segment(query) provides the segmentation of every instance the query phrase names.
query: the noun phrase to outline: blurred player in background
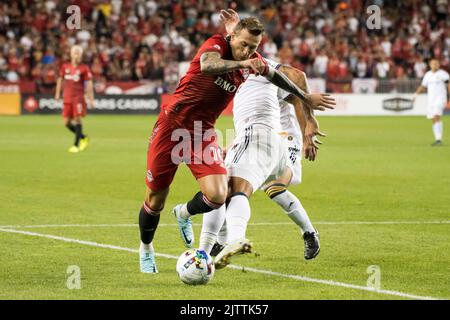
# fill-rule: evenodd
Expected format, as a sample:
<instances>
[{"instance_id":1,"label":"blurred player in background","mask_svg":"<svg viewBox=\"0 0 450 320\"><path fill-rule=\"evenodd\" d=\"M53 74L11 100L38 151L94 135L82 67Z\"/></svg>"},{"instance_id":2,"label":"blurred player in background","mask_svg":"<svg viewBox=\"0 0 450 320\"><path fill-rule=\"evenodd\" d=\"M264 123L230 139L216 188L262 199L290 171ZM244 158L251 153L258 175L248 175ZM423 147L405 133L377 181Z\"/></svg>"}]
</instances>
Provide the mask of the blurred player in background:
<instances>
[{"instance_id":1,"label":"blurred player in background","mask_svg":"<svg viewBox=\"0 0 450 320\"><path fill-rule=\"evenodd\" d=\"M413 102L419 94L427 89L428 90L427 105L427 118L432 120L433 124L432 128L434 133L435 141L431 146L438 146L442 145L443 129L443 123L441 119L447 102L447 88L450 94L450 88L449 75L445 70L440 69L440 65L438 59L433 59L429 62L430 70L425 75L420 86L418 87L414 96L413 97Z\"/></svg>"},{"instance_id":2,"label":"blurred player in background","mask_svg":"<svg viewBox=\"0 0 450 320\"><path fill-rule=\"evenodd\" d=\"M256 50L261 41L264 28L256 18L250 17L240 21L228 39L219 34L213 36L203 43L192 61L186 74L180 81L174 94L173 102L163 107L154 127L147 154L146 198L139 214L139 221L141 237L140 254L141 273L157 273L152 241L172 182L180 162L175 163L171 154L181 142L171 136L176 129L189 133L189 151L183 152L182 161L186 163L199 184L200 190L189 202L175 206L173 211L179 224L181 236L186 246L191 247L194 239L190 216L218 209L224 210L224 205L227 195L227 177L220 149L214 136L204 139L204 133L213 129L216 120L234 96L237 89L246 79L249 73L263 75L273 83L303 99L312 108L332 107L327 102L327 97L320 95L307 95L281 73L267 65ZM202 126L196 134L195 122ZM216 225L218 233L222 224Z\"/></svg>"},{"instance_id":3,"label":"blurred player in background","mask_svg":"<svg viewBox=\"0 0 450 320\"><path fill-rule=\"evenodd\" d=\"M74 144L67 150L72 153L76 153L84 150L88 144L88 137L83 134L82 119L87 114L85 95L85 89L89 108L94 108L94 89L93 85L92 74L88 66L82 63L83 48L77 45L71 46L70 55L71 61L62 65L60 69L59 76L56 87L55 98L56 102L60 99L61 91L63 87L63 116L65 125L69 130L75 134L75 139Z\"/></svg>"}]
</instances>

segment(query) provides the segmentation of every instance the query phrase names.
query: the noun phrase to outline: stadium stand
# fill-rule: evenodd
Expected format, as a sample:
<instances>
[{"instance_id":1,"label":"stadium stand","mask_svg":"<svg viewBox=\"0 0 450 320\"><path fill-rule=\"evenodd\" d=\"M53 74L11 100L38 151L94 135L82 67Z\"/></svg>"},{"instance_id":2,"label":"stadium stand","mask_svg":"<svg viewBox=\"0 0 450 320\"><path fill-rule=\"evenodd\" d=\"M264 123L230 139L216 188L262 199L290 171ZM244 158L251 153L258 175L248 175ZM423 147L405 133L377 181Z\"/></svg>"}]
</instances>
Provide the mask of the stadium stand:
<instances>
[{"instance_id":1,"label":"stadium stand","mask_svg":"<svg viewBox=\"0 0 450 320\"><path fill-rule=\"evenodd\" d=\"M40 92L49 92L54 89L59 65L68 58L68 47L77 42L85 48L84 60L91 66L96 82L115 81L153 81L157 93L171 91L178 81L180 62L190 61L200 43L214 33L223 32L218 13L221 8L232 7L243 16L252 15L258 16L264 24L267 31L259 50L265 56L302 69L311 77L326 79L327 90L333 92L353 92L352 79L377 79L375 92L388 92L394 89L403 92L414 92L419 80L427 69L426 62L432 57L440 59L442 69L450 70L450 6L447 0L369 1L382 8L381 29L369 30L366 25L368 1L357 0L337 1L303 0L291 1L272 1L262 0L240 1L200 0L160 1L103 0L43 1L18 0L0 4L0 80L13 82L32 81L36 83ZM68 30L64 22L68 16L66 8L73 4L81 8L81 30Z\"/></svg>"}]
</instances>

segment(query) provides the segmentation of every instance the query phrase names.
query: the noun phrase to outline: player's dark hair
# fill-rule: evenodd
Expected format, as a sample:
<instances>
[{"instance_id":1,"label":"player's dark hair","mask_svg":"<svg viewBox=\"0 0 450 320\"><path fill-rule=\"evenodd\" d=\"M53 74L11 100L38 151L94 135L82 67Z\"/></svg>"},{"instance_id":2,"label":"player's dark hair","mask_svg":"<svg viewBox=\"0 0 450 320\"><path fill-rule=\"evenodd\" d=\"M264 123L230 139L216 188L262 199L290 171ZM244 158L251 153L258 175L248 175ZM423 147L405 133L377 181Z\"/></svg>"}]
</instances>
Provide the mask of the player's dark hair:
<instances>
[{"instance_id":1,"label":"player's dark hair","mask_svg":"<svg viewBox=\"0 0 450 320\"><path fill-rule=\"evenodd\" d=\"M255 36L261 35L264 31L264 27L258 19L254 17L249 17L239 21L234 30L237 34L238 33L243 29L247 29L249 33Z\"/></svg>"}]
</instances>

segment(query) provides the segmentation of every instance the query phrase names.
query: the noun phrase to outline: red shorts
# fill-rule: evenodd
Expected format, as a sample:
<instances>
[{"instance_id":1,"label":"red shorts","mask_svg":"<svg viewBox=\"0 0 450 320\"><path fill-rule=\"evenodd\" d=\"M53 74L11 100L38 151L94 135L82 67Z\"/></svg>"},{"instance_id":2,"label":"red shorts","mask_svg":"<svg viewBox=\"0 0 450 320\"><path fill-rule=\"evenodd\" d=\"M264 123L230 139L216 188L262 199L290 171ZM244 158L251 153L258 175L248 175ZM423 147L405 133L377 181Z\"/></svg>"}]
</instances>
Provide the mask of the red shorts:
<instances>
[{"instance_id":1,"label":"red shorts","mask_svg":"<svg viewBox=\"0 0 450 320\"><path fill-rule=\"evenodd\" d=\"M87 111L86 104L83 100L73 100L69 102L64 101L62 115L63 113L63 117L67 118L71 118L82 117L86 116Z\"/></svg>"},{"instance_id":2,"label":"red shorts","mask_svg":"<svg viewBox=\"0 0 450 320\"><path fill-rule=\"evenodd\" d=\"M219 174L226 175L226 171L221 154L221 149L217 143L217 137L212 129L206 134L196 138L193 133L185 129L173 129L163 110L160 114L154 127L149 143L147 154L147 167L146 184L151 190L156 191L168 188L172 181L180 163L184 161L196 179L206 176Z\"/></svg>"}]
</instances>

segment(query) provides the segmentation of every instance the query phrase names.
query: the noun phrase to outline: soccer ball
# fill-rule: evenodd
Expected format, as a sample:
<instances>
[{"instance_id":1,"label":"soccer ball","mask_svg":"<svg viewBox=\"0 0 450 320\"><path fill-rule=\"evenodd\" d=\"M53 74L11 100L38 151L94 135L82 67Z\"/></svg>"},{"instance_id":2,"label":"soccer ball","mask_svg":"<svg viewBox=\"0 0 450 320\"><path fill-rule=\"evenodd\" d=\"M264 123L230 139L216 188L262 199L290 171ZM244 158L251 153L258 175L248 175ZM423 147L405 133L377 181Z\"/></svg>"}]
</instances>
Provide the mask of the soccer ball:
<instances>
[{"instance_id":1,"label":"soccer ball","mask_svg":"<svg viewBox=\"0 0 450 320\"><path fill-rule=\"evenodd\" d=\"M210 255L203 250L197 249L189 249L182 253L178 259L176 269L179 276L182 282L186 284L193 285L205 284L209 282L212 278L214 274L215 270L214 263Z\"/></svg>"}]
</instances>

